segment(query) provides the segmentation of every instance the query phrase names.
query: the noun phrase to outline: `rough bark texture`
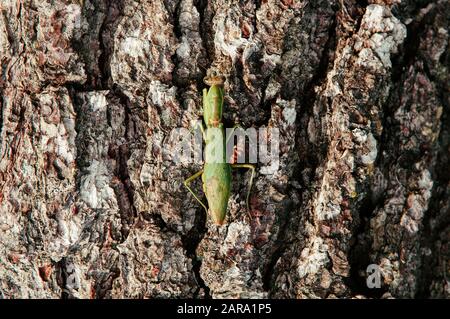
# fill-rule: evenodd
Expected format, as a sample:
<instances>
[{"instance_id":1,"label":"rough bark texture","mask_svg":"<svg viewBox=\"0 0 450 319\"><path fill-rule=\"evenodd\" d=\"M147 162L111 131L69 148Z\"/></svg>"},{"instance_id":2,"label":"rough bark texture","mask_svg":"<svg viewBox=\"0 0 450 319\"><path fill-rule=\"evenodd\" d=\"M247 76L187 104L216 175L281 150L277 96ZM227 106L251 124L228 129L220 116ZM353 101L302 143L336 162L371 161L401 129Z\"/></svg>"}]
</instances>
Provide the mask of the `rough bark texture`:
<instances>
[{"instance_id":1,"label":"rough bark texture","mask_svg":"<svg viewBox=\"0 0 450 319\"><path fill-rule=\"evenodd\" d=\"M449 33L450 6L448 1L402 0L289 0L237 1L215 0L0 0L1 117L0 156L0 296L7 298L53 298L260 297L265 298L450 297L450 162ZM200 169L199 165L174 164L169 134L172 128L187 127L200 116L202 79L212 69L226 76L225 124L242 123L244 127L277 127L280 131L280 168L273 174L263 174L259 165L251 199L251 219L245 211L246 172L234 172L226 226L216 226L183 186L183 180ZM382 267L382 289L366 288L366 266L373 263Z\"/></svg>"}]
</instances>

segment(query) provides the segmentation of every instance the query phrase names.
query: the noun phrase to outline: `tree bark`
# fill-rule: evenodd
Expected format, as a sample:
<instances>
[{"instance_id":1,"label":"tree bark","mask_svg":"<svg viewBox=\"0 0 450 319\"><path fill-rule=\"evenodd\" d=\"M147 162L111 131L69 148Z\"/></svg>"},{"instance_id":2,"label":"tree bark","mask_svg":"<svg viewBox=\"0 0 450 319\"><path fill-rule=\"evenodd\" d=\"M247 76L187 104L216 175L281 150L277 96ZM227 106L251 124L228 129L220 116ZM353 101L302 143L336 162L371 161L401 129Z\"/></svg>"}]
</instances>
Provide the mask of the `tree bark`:
<instances>
[{"instance_id":1,"label":"tree bark","mask_svg":"<svg viewBox=\"0 0 450 319\"><path fill-rule=\"evenodd\" d=\"M417 0L284 0L280 1L128 0L1 0L0 7L1 110L0 131L0 296L6 298L254 298L449 298L450 195L449 2ZM170 132L177 127L189 128L201 113L202 78L213 70L226 76L224 122L229 128L238 121L245 127L274 127L280 129L280 167L274 174L264 174L259 163L251 198L250 219L246 211L245 196L249 172L234 171L226 224L218 227L183 186L183 180L201 169L201 164L174 163ZM367 286L367 269L373 263L381 272L381 287L373 289ZM199 181L193 187L201 193Z\"/></svg>"}]
</instances>

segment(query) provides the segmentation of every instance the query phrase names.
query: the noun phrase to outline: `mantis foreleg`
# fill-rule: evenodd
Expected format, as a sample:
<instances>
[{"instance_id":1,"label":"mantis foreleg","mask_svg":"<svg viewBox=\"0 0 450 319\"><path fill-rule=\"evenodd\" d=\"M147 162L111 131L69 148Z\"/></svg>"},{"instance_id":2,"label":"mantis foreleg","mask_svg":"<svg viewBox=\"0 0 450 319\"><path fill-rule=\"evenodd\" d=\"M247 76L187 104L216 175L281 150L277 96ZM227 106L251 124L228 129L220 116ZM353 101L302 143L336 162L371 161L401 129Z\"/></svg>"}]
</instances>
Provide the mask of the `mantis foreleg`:
<instances>
[{"instance_id":1,"label":"mantis foreleg","mask_svg":"<svg viewBox=\"0 0 450 319\"><path fill-rule=\"evenodd\" d=\"M197 121L194 126L190 129L190 132L194 131L195 129L200 128L202 134L203 140L206 140L206 135L204 126L202 122L201 121Z\"/></svg>"},{"instance_id":2,"label":"mantis foreleg","mask_svg":"<svg viewBox=\"0 0 450 319\"><path fill-rule=\"evenodd\" d=\"M203 170L201 170L188 178L184 181L184 185L194 197L203 207L207 213L208 210L206 206L197 196L189 186L190 183L194 180L199 177L203 174Z\"/></svg>"},{"instance_id":3,"label":"mantis foreleg","mask_svg":"<svg viewBox=\"0 0 450 319\"><path fill-rule=\"evenodd\" d=\"M226 139L226 143L227 145L230 139L233 135L235 130L238 128L242 128L240 124L235 124L229 133L229 134Z\"/></svg>"},{"instance_id":4,"label":"mantis foreleg","mask_svg":"<svg viewBox=\"0 0 450 319\"><path fill-rule=\"evenodd\" d=\"M247 209L249 213L250 211L249 200L251 188L252 188L253 180L255 172L255 168L254 165L250 164L232 164L231 167L234 168L247 168L251 170L251 175L248 189L246 199Z\"/></svg>"}]
</instances>

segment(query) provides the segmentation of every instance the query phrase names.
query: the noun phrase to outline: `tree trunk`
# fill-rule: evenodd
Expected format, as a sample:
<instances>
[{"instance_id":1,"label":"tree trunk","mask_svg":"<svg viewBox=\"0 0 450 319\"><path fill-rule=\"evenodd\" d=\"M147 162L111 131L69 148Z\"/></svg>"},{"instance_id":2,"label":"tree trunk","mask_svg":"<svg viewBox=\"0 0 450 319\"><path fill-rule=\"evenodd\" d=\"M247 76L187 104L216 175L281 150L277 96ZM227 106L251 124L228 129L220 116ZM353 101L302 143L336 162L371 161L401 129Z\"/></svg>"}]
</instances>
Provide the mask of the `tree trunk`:
<instances>
[{"instance_id":1,"label":"tree trunk","mask_svg":"<svg viewBox=\"0 0 450 319\"><path fill-rule=\"evenodd\" d=\"M6 298L153 298L158 297L231 298L386 298L449 297L450 181L449 25L450 9L449 1L397 0L265 0L261 1L139 0L0 0L1 115L0 126L0 296ZM249 172L234 171L226 224L217 226L183 185L183 180L201 169L201 164L174 162L170 131L180 127L188 128L201 115L203 77L213 71L226 76L224 122L229 128L237 121L245 127L270 127L280 129L279 169L268 174L258 162L248 215L245 200ZM201 194L200 181L191 185Z\"/></svg>"}]
</instances>

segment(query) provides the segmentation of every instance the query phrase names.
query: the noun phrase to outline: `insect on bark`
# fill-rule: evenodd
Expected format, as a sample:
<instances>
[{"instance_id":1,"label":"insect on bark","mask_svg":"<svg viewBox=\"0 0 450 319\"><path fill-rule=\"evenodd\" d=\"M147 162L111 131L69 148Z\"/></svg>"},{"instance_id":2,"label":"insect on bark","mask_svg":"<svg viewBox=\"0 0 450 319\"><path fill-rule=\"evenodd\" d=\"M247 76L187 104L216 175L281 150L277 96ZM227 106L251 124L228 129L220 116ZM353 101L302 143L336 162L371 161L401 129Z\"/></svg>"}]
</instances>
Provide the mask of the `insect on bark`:
<instances>
[{"instance_id":1,"label":"insect on bark","mask_svg":"<svg viewBox=\"0 0 450 319\"><path fill-rule=\"evenodd\" d=\"M203 207L210 216L215 224L222 225L225 221L227 209L231 188L231 169L236 168L247 168L251 170L251 174L246 199L247 209L249 213L249 197L255 171L255 167L250 164L232 164L227 161L226 154L226 145L229 138L233 135L234 129L230 133L229 137L225 139L225 131L222 121L223 102L224 90L223 91L224 77L213 75L204 79L204 83L211 87L208 89L203 89L203 123L199 124L205 144L205 160L203 169L185 180L184 184L189 191L194 197ZM206 196L208 207L202 202L189 186L191 182L201 176L202 180L203 190Z\"/></svg>"}]
</instances>

